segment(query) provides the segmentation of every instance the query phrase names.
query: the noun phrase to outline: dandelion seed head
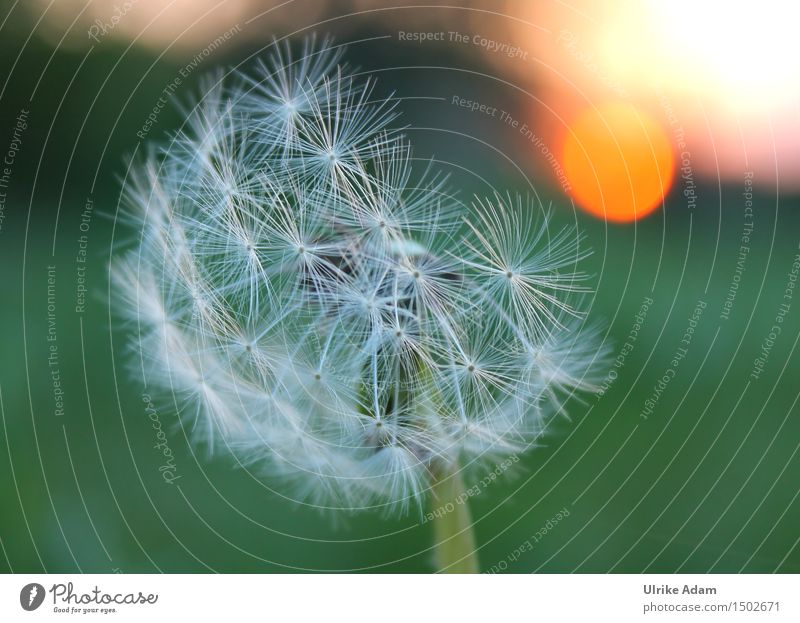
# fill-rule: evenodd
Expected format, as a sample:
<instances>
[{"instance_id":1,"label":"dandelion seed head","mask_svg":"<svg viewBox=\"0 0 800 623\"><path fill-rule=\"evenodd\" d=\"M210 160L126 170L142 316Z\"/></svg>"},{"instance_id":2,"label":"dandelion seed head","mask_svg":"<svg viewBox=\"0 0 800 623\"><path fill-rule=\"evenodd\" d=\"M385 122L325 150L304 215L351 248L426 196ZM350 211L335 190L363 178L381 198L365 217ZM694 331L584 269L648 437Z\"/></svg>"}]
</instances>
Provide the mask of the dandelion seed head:
<instances>
[{"instance_id":1,"label":"dandelion seed head","mask_svg":"<svg viewBox=\"0 0 800 623\"><path fill-rule=\"evenodd\" d=\"M587 290L587 276L575 268L588 253L574 228L554 229L549 210L523 197L497 195L465 205L431 166L415 172L408 141L391 126L397 115L393 98L380 99L373 82L356 79L340 62L342 52L328 41L308 40L297 58L281 45L255 72L226 80L213 75L181 131L137 166L125 191L126 219L140 230L133 247L111 266L120 306L136 324L138 361L149 390L175 398L182 423L212 452L234 452L244 462L291 483L297 496L326 507L408 509L421 502L435 474L450 463L477 467L533 447L545 429L548 414L560 412L572 394L596 390L590 364L598 356L599 331L585 331L577 304Z\"/></svg>"}]
</instances>

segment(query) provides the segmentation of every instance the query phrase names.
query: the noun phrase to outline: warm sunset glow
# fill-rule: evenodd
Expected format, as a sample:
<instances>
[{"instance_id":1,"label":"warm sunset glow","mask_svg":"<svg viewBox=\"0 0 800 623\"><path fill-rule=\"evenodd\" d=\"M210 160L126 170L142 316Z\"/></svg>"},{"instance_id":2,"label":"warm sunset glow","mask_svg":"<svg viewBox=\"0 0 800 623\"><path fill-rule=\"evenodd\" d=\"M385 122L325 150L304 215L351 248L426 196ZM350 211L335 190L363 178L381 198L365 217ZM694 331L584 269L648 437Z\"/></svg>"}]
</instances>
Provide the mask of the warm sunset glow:
<instances>
[{"instance_id":1,"label":"warm sunset glow","mask_svg":"<svg viewBox=\"0 0 800 623\"><path fill-rule=\"evenodd\" d=\"M744 170L754 172L754 184L774 192L800 193L800 57L796 35L800 4L783 0L616 0L609 2L574 0L567 2L523 2L506 0L505 12L520 19L503 21L491 36L530 51L530 56L541 62L541 72L532 72L530 63L512 62L497 53L485 56L502 71L513 72L520 82L535 85L537 97L554 102L551 107L556 115L567 117L575 104L582 107L613 98L628 101L663 122L665 104L672 110L675 123L690 141L692 166L696 177L714 182L724 180L740 184ZM535 131L542 136L554 125L551 112L542 113ZM489 23L481 13L477 27L485 34Z\"/></svg>"},{"instance_id":2,"label":"warm sunset glow","mask_svg":"<svg viewBox=\"0 0 800 623\"><path fill-rule=\"evenodd\" d=\"M572 196L581 207L596 216L618 222L632 221L644 217L659 206L672 183L674 164L673 154L668 140L660 125L645 113L628 104L615 103L585 110L571 125L564 140L563 155L564 168L572 188Z\"/></svg>"}]
</instances>

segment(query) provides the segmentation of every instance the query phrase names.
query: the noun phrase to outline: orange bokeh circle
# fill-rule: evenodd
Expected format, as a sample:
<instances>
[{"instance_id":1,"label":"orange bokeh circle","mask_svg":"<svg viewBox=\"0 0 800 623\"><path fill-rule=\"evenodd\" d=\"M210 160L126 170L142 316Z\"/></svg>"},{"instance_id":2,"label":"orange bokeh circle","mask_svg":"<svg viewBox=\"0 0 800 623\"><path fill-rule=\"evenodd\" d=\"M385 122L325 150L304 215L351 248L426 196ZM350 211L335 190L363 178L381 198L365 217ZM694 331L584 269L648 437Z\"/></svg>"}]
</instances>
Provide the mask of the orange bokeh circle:
<instances>
[{"instance_id":1,"label":"orange bokeh circle","mask_svg":"<svg viewBox=\"0 0 800 623\"><path fill-rule=\"evenodd\" d=\"M570 184L572 196L580 206L595 216L617 222L627 222L639 219L653 212L662 202L672 183L674 175L674 155L668 139L662 127L647 113L628 103L612 103L584 110L570 126L564 141L563 152L564 172Z\"/></svg>"}]
</instances>

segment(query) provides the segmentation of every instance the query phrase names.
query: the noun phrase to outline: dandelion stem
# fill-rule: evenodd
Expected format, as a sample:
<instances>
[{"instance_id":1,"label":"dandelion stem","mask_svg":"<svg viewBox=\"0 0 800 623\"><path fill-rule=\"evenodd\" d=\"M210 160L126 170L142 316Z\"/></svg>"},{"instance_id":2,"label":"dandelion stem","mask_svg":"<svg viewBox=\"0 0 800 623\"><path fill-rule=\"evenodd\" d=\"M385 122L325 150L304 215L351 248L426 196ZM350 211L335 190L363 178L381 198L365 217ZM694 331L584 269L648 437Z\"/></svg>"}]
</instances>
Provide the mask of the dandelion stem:
<instances>
[{"instance_id":1,"label":"dandelion stem","mask_svg":"<svg viewBox=\"0 0 800 623\"><path fill-rule=\"evenodd\" d=\"M471 514L466 501L465 488L457 463L439 471L432 485L432 500L434 519L435 564L438 572L445 573L478 573L479 569Z\"/></svg>"}]
</instances>

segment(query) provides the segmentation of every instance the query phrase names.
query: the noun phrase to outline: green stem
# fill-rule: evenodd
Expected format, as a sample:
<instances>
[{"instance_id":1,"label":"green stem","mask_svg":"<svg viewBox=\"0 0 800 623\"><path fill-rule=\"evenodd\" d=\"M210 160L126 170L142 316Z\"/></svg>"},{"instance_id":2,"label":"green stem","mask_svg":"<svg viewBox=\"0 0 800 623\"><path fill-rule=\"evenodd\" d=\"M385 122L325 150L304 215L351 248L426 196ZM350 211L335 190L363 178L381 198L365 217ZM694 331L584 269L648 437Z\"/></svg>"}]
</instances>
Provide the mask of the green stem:
<instances>
[{"instance_id":1,"label":"green stem","mask_svg":"<svg viewBox=\"0 0 800 623\"><path fill-rule=\"evenodd\" d=\"M471 514L466 499L464 486L458 465L455 464L440 471L433 485L431 499L434 533L435 560L437 571L444 573L478 573L479 569Z\"/></svg>"}]
</instances>

